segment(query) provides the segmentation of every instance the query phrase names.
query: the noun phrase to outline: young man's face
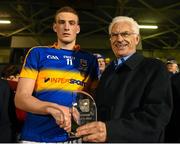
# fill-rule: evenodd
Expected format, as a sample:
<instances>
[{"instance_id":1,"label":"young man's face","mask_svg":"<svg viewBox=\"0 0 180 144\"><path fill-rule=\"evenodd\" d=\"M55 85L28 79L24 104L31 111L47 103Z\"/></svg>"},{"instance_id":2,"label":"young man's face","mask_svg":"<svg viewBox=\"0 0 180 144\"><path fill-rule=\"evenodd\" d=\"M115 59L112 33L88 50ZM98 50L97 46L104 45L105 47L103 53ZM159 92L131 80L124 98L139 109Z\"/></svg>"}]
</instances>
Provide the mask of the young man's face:
<instances>
[{"instance_id":1,"label":"young man's face","mask_svg":"<svg viewBox=\"0 0 180 144\"><path fill-rule=\"evenodd\" d=\"M135 52L136 51L136 47L139 41L139 35L134 32L130 23L124 22L117 22L119 23L115 23L112 28L111 33L110 42L111 40L111 46L114 53L117 58L124 57L122 56L127 56Z\"/></svg>"},{"instance_id":2,"label":"young man's face","mask_svg":"<svg viewBox=\"0 0 180 144\"><path fill-rule=\"evenodd\" d=\"M78 23L78 19L77 15L74 14L69 12L63 12L59 13L56 17L56 21L53 26L54 31L56 32L58 37L58 41L60 41L62 43L67 44L75 42L77 34L80 32L80 28Z\"/></svg>"}]
</instances>

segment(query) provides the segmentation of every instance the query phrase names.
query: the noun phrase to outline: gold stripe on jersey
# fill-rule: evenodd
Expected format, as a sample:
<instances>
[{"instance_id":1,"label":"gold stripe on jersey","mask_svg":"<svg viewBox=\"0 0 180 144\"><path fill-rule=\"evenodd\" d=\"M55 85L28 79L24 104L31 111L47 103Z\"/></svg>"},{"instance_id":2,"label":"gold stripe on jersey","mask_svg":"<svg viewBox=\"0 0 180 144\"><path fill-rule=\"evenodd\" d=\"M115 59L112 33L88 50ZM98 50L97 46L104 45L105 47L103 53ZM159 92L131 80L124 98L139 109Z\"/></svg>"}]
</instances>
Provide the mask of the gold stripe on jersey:
<instances>
[{"instance_id":1,"label":"gold stripe on jersey","mask_svg":"<svg viewBox=\"0 0 180 144\"><path fill-rule=\"evenodd\" d=\"M67 71L57 70L46 70L48 69L40 71L38 76L37 79L36 88L35 86L36 91L49 90L64 90L66 91L81 90L88 84L86 84L89 79L89 77L82 75L78 72Z\"/></svg>"},{"instance_id":2,"label":"gold stripe on jersey","mask_svg":"<svg viewBox=\"0 0 180 144\"><path fill-rule=\"evenodd\" d=\"M22 69L20 75L20 77L30 78L35 79L37 78L38 73L39 72L33 69L30 69L25 67L23 68Z\"/></svg>"}]
</instances>

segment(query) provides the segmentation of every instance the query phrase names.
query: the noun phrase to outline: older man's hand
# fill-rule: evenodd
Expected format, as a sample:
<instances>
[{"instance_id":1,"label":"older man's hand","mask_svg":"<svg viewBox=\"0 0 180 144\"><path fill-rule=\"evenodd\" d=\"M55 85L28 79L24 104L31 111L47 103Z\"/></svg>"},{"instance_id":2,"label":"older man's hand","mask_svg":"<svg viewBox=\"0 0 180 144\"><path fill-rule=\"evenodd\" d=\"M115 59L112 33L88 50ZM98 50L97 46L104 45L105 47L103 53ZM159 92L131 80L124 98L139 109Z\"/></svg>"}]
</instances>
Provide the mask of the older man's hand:
<instances>
[{"instance_id":1,"label":"older man's hand","mask_svg":"<svg viewBox=\"0 0 180 144\"><path fill-rule=\"evenodd\" d=\"M99 121L97 122L92 122L79 127L80 128L77 128L76 136L78 137L82 137L83 139L83 141L88 142L105 142L106 140L107 133L106 131L106 127L105 123Z\"/></svg>"}]
</instances>

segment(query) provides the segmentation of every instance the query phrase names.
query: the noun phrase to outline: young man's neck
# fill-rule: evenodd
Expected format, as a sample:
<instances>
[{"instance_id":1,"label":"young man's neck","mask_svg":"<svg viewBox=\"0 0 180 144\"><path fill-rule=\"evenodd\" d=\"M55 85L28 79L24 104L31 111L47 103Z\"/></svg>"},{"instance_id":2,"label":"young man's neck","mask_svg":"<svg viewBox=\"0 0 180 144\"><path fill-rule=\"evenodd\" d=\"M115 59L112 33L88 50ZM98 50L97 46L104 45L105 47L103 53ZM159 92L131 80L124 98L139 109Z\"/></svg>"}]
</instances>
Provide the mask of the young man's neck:
<instances>
[{"instance_id":1,"label":"young man's neck","mask_svg":"<svg viewBox=\"0 0 180 144\"><path fill-rule=\"evenodd\" d=\"M75 42L67 44L58 42L58 44L57 48L59 48L60 50L60 48L69 50L73 50L75 45Z\"/></svg>"}]
</instances>

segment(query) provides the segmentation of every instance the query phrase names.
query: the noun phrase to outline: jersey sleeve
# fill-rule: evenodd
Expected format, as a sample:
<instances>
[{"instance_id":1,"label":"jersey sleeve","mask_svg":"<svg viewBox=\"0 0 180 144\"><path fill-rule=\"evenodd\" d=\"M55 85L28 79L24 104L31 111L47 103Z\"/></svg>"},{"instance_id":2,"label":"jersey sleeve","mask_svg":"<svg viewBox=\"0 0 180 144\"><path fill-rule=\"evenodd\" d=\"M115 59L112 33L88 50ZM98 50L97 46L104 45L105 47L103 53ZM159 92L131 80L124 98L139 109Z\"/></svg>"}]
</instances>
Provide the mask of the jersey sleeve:
<instances>
[{"instance_id":1,"label":"jersey sleeve","mask_svg":"<svg viewBox=\"0 0 180 144\"><path fill-rule=\"evenodd\" d=\"M24 62L20 75L20 77L35 79L36 79L38 74L39 68L38 69L39 59L39 53L38 48L31 48L28 52L25 58Z\"/></svg>"},{"instance_id":2,"label":"jersey sleeve","mask_svg":"<svg viewBox=\"0 0 180 144\"><path fill-rule=\"evenodd\" d=\"M88 92L92 95L94 96L94 92L98 84L99 79L98 78L99 71L97 59L93 56L92 59L92 64L90 66L91 69L90 74L90 81L88 87L89 85L88 89Z\"/></svg>"}]
</instances>

